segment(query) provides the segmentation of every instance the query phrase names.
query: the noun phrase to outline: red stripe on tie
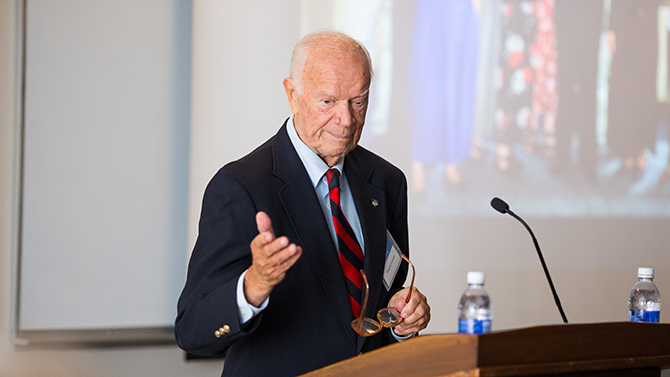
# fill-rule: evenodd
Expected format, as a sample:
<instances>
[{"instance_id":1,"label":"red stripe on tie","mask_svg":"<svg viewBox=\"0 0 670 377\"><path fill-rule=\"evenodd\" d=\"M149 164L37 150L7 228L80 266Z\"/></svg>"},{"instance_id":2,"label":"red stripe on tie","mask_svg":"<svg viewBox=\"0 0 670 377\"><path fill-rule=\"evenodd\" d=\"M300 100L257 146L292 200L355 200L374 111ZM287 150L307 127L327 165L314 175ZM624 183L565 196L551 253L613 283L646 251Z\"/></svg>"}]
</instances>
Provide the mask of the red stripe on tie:
<instances>
[{"instance_id":1,"label":"red stripe on tie","mask_svg":"<svg viewBox=\"0 0 670 377\"><path fill-rule=\"evenodd\" d=\"M338 219L333 215L333 219L336 230L336 234L340 237L348 248L362 261L364 260L364 256L361 249L359 244L349 236L345 229Z\"/></svg>"},{"instance_id":2,"label":"red stripe on tie","mask_svg":"<svg viewBox=\"0 0 670 377\"><path fill-rule=\"evenodd\" d=\"M334 189L330 191L330 199L335 202L338 207L342 207L340 205L340 193L339 188L334 188Z\"/></svg>"},{"instance_id":3,"label":"red stripe on tie","mask_svg":"<svg viewBox=\"0 0 670 377\"><path fill-rule=\"evenodd\" d=\"M359 271L350 263L350 261L343 256L342 253L339 253L339 258L345 277L353 283L356 287L362 291L362 278Z\"/></svg>"},{"instance_id":4,"label":"red stripe on tie","mask_svg":"<svg viewBox=\"0 0 670 377\"><path fill-rule=\"evenodd\" d=\"M352 308L352 312L355 313L354 317L356 317L359 315L361 308L361 304L356 301L350 294L349 296L349 300Z\"/></svg>"}]
</instances>

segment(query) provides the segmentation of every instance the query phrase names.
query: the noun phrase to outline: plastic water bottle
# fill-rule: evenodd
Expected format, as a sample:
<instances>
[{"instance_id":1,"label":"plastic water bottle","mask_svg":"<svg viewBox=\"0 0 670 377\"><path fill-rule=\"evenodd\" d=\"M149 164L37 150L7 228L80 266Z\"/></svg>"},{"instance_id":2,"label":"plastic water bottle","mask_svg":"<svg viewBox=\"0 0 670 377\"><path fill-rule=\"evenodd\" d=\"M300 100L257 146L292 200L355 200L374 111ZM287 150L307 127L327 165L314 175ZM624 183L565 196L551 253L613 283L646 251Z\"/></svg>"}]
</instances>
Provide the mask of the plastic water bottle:
<instances>
[{"instance_id":1,"label":"plastic water bottle","mask_svg":"<svg viewBox=\"0 0 670 377\"><path fill-rule=\"evenodd\" d=\"M638 281L631 291L628 303L629 311L629 320L633 322L659 322L660 318L661 298L659 290L653 282L654 274L653 268L648 268L640 267L638 270Z\"/></svg>"},{"instance_id":2,"label":"plastic water bottle","mask_svg":"<svg viewBox=\"0 0 670 377\"><path fill-rule=\"evenodd\" d=\"M459 316L459 333L464 334L483 334L491 331L492 314L491 301L487 293L484 289L484 285L485 277L483 272L468 272L467 277L468 288L462 295L458 306Z\"/></svg>"}]
</instances>

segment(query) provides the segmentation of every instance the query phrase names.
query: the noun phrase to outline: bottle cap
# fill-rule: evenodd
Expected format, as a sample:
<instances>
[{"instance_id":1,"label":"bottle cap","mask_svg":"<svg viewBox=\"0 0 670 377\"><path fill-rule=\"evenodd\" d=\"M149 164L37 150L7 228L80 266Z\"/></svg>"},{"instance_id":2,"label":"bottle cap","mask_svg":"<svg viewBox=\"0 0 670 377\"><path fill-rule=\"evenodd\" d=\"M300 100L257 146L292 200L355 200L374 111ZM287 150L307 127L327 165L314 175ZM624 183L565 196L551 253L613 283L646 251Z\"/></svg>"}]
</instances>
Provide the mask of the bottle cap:
<instances>
[{"instance_id":1,"label":"bottle cap","mask_svg":"<svg viewBox=\"0 0 670 377\"><path fill-rule=\"evenodd\" d=\"M470 284L477 284L481 285L484 284L485 278L485 276L483 272L476 272L472 271L467 273L467 283Z\"/></svg>"},{"instance_id":2,"label":"bottle cap","mask_svg":"<svg viewBox=\"0 0 670 377\"><path fill-rule=\"evenodd\" d=\"M653 278L654 276L654 270L653 268L641 267L639 268L638 269L638 278Z\"/></svg>"}]
</instances>

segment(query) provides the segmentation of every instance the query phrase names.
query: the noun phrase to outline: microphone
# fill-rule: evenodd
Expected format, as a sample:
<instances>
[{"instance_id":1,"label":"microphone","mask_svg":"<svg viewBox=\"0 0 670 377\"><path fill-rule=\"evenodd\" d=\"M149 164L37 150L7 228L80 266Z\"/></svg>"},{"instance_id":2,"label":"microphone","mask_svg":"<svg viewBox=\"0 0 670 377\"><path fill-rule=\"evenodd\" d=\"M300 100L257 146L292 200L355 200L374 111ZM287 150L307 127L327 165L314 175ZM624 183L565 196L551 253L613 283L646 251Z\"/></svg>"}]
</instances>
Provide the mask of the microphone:
<instances>
[{"instance_id":1,"label":"microphone","mask_svg":"<svg viewBox=\"0 0 670 377\"><path fill-rule=\"evenodd\" d=\"M564 312L558 296L555 289L551 278L540 249L539 244L531 229L526 222L509 209L509 204L495 196L491 201L491 205L494 209L503 214L509 214L523 224L530 234L534 244L548 282L553 295L554 299L564 323L567 324L568 322L567 318Z\"/></svg>"},{"instance_id":2,"label":"microphone","mask_svg":"<svg viewBox=\"0 0 670 377\"><path fill-rule=\"evenodd\" d=\"M503 214L507 213L509 210L509 205L505 202L497 197L494 197L491 202L492 207L498 211L499 212Z\"/></svg>"}]
</instances>

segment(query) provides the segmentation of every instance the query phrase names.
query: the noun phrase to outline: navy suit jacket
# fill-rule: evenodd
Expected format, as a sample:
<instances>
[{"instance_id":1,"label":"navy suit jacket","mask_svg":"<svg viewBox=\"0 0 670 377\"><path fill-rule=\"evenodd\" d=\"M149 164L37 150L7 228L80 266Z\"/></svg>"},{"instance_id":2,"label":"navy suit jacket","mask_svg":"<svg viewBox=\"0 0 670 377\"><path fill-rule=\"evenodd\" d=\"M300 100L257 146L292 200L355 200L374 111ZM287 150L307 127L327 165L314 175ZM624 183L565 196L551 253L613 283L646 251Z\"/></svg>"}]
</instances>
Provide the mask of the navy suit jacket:
<instances>
[{"instance_id":1,"label":"navy suit jacket","mask_svg":"<svg viewBox=\"0 0 670 377\"><path fill-rule=\"evenodd\" d=\"M325 218L311 181L287 134L286 121L277 134L248 155L221 168L208 184L203 201L197 241L190 260L187 280L179 301L175 329L178 345L191 354L215 356L226 352L223 376L292 376L301 374L383 346L394 341L389 328L369 338L357 336L350 324L354 318L351 312L345 280ZM376 319L376 311L386 306L392 295L402 288L407 272L407 265L403 263L389 291L382 285L387 228L404 253L408 252L407 205L406 178L400 170L359 145L346 156L344 167L360 220L365 241L365 269L370 285L370 296L366 316ZM252 263L250 242L258 233L254 216L259 210L269 214L276 236L284 236L303 248L303 254L272 292L266 309L247 324L240 324L236 295L236 288L239 277ZM215 337L215 331L226 325L231 331L220 337Z\"/></svg>"}]
</instances>

